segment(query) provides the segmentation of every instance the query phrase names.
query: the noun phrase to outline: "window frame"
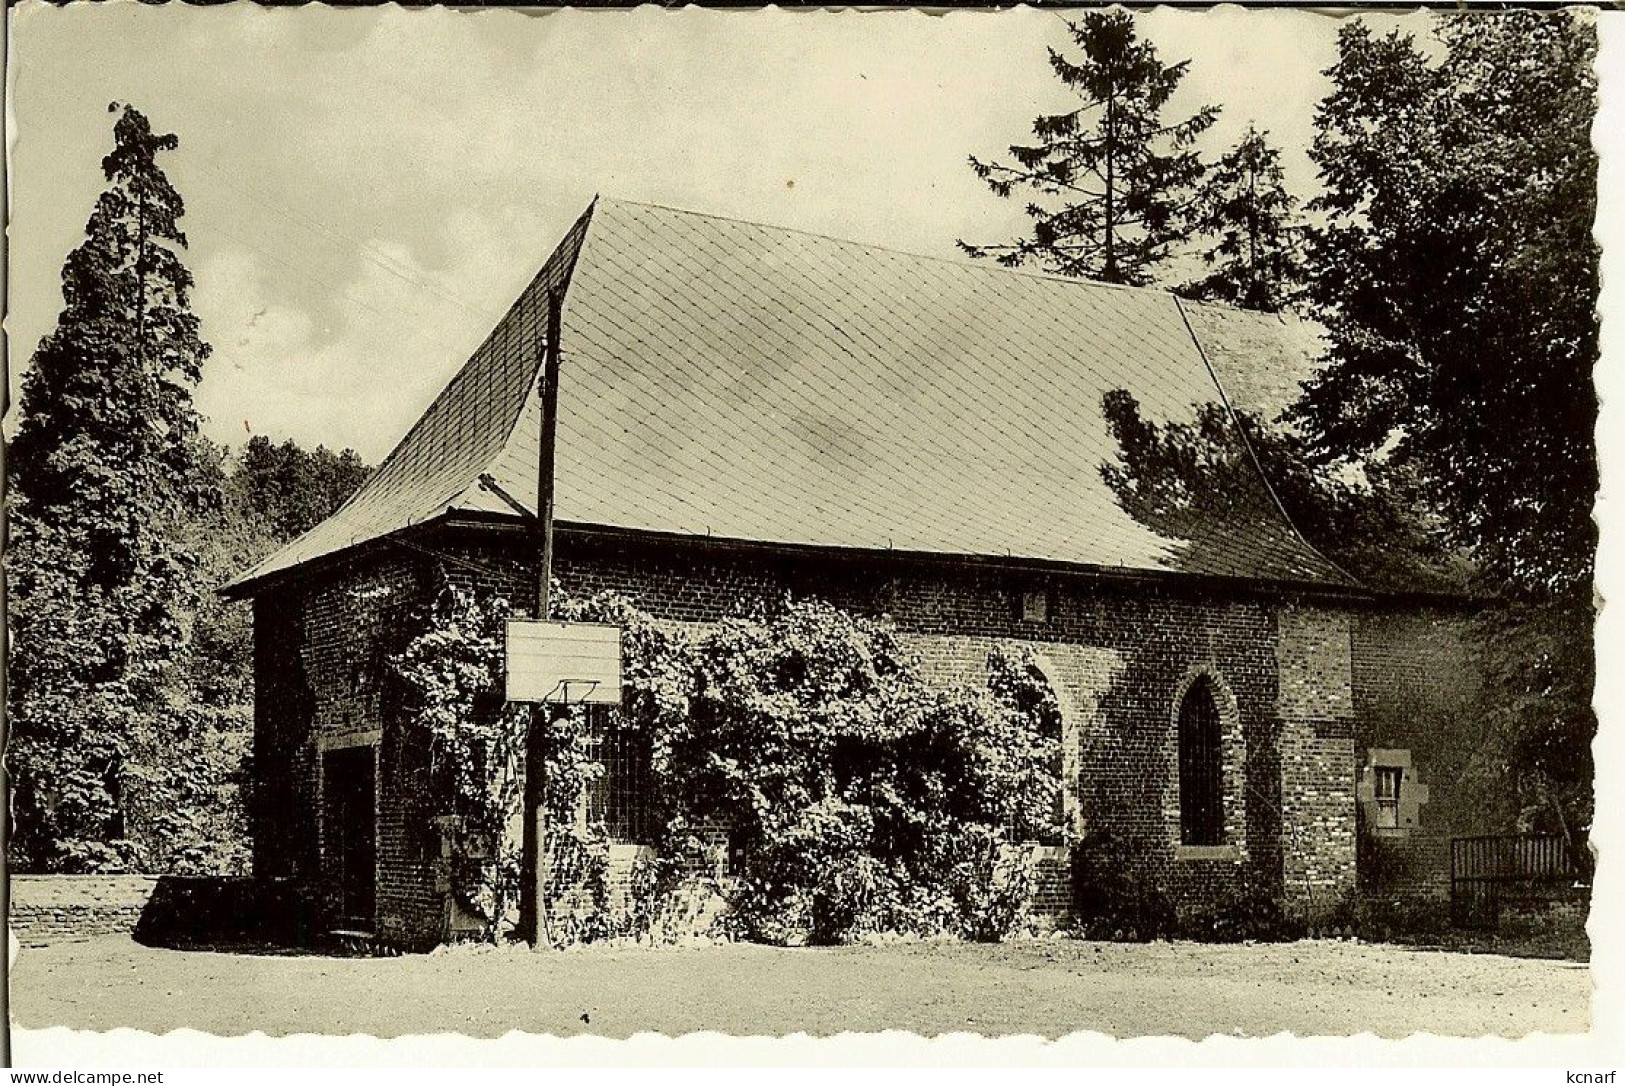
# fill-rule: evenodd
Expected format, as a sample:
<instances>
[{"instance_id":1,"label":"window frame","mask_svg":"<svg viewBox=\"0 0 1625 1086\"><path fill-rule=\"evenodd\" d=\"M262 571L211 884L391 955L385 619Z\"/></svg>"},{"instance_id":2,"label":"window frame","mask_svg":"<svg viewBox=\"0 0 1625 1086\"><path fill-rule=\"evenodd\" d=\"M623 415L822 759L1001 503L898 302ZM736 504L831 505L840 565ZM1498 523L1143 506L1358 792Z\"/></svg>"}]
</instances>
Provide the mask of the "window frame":
<instances>
[{"instance_id":1,"label":"window frame","mask_svg":"<svg viewBox=\"0 0 1625 1086\"><path fill-rule=\"evenodd\" d=\"M1382 830L1397 830L1401 829L1400 808L1405 772L1403 767L1396 765L1379 764L1373 766L1373 798L1375 809L1375 828Z\"/></svg>"},{"instance_id":2,"label":"window frame","mask_svg":"<svg viewBox=\"0 0 1625 1086\"><path fill-rule=\"evenodd\" d=\"M1047 587L1034 587L1021 590L1017 601L1018 613L1021 621L1026 624L1039 625L1047 624L1050 619L1050 606L1049 591Z\"/></svg>"},{"instance_id":3,"label":"window frame","mask_svg":"<svg viewBox=\"0 0 1625 1086\"><path fill-rule=\"evenodd\" d=\"M651 807L652 764L651 738L647 730L624 726L618 709L608 706L593 706L588 709L594 715L589 724L588 756L603 768L603 772L585 789L584 818L588 825L602 829L614 844L653 844L655 815Z\"/></svg>"},{"instance_id":4,"label":"window frame","mask_svg":"<svg viewBox=\"0 0 1625 1086\"><path fill-rule=\"evenodd\" d=\"M1357 778L1356 793L1361 831L1377 840L1403 838L1419 830L1423 822L1423 809L1429 801L1430 788L1422 776L1410 748L1397 747L1373 747L1368 749ZM1390 785L1394 786L1392 795L1386 795Z\"/></svg>"}]
</instances>

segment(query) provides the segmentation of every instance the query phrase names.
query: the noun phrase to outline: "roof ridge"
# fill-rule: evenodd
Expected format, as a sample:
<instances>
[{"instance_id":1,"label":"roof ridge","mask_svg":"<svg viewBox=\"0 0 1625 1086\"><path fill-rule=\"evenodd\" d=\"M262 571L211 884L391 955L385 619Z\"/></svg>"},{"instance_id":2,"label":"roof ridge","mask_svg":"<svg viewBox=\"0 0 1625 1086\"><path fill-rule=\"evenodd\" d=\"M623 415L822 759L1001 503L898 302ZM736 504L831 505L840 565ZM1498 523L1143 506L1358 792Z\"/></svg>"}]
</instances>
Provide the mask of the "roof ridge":
<instances>
[{"instance_id":1,"label":"roof ridge","mask_svg":"<svg viewBox=\"0 0 1625 1086\"><path fill-rule=\"evenodd\" d=\"M1312 320L1290 309L1272 310L1250 308L1212 299L1197 299L1176 295L1184 306L1193 306L1230 312L1271 320L1282 325L1316 323Z\"/></svg>"},{"instance_id":2,"label":"roof ridge","mask_svg":"<svg viewBox=\"0 0 1625 1086\"><path fill-rule=\"evenodd\" d=\"M607 204L654 209L716 221L809 237L850 247L918 260L924 260L992 274L1042 280L1083 288L1095 288L1164 297L1178 297L1173 290L1157 287L1113 283L985 262L963 257L937 255L868 242L807 229L702 211L649 201L634 200L602 194L597 199ZM1218 303L1201 303L1244 313L1260 312Z\"/></svg>"}]
</instances>

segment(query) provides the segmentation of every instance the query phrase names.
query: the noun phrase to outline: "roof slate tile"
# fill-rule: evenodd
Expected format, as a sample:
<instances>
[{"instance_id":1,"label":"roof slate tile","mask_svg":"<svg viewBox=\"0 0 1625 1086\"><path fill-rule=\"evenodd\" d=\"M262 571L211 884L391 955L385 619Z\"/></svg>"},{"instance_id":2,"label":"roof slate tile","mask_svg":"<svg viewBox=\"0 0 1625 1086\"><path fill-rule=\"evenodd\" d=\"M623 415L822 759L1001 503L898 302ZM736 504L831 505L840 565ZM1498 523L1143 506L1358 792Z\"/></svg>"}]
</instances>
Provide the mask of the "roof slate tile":
<instances>
[{"instance_id":1,"label":"roof slate tile","mask_svg":"<svg viewBox=\"0 0 1625 1086\"><path fill-rule=\"evenodd\" d=\"M539 366L547 292L564 289L555 505L558 522L759 542L1039 560L1099 568L1340 585L1348 580L1304 543L1287 522L1208 525L1201 540L1166 537L1126 513L1100 473L1118 454L1100 405L1110 389L1127 388L1154 421L1188 420L1227 383L1240 405L1273 417L1311 366L1312 334L1278 318L1215 306L1180 306L1167 293L1049 277L961 261L914 256L808 233L601 198L576 225L498 327L359 493L322 524L227 586L243 593L265 578L449 512L508 508L477 483L483 472L528 508L536 495Z\"/></svg>"}]
</instances>

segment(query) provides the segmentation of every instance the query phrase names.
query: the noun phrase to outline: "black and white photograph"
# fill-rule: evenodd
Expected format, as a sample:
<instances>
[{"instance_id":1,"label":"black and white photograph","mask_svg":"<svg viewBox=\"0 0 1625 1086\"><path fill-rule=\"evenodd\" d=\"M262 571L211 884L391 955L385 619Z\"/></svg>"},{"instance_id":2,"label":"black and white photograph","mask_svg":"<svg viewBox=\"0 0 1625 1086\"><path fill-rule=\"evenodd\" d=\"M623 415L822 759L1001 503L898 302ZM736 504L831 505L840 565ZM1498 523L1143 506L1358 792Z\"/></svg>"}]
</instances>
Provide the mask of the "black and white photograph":
<instances>
[{"instance_id":1,"label":"black and white photograph","mask_svg":"<svg viewBox=\"0 0 1625 1086\"><path fill-rule=\"evenodd\" d=\"M501 1037L942 1038L1382 1039L1475 1039L1594 1036L1599 721L1598 542L1601 297L1599 47L1618 14L1588 7L1371 9L1084 7L1047 10L483 9L28 2L9 7L4 751L11 1055L16 1067L90 1067L98 1037L169 1036L277 1039L463 1037L470 1063Z\"/></svg>"}]
</instances>

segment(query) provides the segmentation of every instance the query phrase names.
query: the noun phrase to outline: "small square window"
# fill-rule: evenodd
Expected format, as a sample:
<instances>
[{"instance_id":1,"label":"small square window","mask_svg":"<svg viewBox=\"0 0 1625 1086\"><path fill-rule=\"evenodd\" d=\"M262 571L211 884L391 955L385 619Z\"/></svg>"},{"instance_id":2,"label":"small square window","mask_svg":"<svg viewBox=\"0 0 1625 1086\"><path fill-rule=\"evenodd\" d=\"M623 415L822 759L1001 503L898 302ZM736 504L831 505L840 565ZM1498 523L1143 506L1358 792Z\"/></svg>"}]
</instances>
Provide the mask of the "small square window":
<instances>
[{"instance_id":1,"label":"small square window","mask_svg":"<svg viewBox=\"0 0 1625 1086\"><path fill-rule=\"evenodd\" d=\"M1403 768L1396 766L1375 766L1374 771L1374 796L1376 808L1376 827L1380 829L1398 829L1400 825L1399 818L1399 805L1400 793L1403 780Z\"/></svg>"},{"instance_id":2,"label":"small square window","mask_svg":"<svg viewBox=\"0 0 1625 1086\"><path fill-rule=\"evenodd\" d=\"M1047 621L1047 591L1043 589L1023 591L1021 602L1021 616L1023 621L1028 622L1041 623Z\"/></svg>"}]
</instances>

